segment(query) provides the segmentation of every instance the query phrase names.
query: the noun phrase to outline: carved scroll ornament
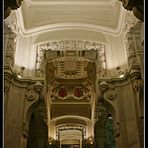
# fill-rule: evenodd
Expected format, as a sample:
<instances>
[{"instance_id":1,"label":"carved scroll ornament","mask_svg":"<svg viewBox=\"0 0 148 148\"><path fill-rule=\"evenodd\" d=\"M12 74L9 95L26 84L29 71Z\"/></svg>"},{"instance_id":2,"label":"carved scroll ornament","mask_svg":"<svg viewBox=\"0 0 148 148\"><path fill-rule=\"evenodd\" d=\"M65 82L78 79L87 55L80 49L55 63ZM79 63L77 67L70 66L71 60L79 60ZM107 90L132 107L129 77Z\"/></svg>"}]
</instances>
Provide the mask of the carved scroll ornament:
<instances>
[{"instance_id":1,"label":"carved scroll ornament","mask_svg":"<svg viewBox=\"0 0 148 148\"><path fill-rule=\"evenodd\" d=\"M106 91L106 97L110 100L114 100L117 94L114 89L110 89Z\"/></svg>"},{"instance_id":2,"label":"carved scroll ornament","mask_svg":"<svg viewBox=\"0 0 148 148\"><path fill-rule=\"evenodd\" d=\"M32 86L29 86L26 92L26 98L24 110L24 120L23 124L24 128L23 133L24 138L27 138L28 137L29 123L29 122L31 115L36 108L39 102L39 98L41 90L43 87L43 85L39 82L38 82Z\"/></svg>"}]
</instances>

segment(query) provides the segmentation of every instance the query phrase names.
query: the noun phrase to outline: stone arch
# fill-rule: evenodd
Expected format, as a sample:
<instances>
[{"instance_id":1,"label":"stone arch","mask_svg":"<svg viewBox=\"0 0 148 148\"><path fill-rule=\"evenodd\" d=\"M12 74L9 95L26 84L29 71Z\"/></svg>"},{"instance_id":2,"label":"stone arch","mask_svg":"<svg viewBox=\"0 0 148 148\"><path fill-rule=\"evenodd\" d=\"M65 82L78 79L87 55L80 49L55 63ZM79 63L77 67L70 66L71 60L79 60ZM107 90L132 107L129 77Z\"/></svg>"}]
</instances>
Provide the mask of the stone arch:
<instances>
[{"instance_id":1,"label":"stone arch","mask_svg":"<svg viewBox=\"0 0 148 148\"><path fill-rule=\"evenodd\" d=\"M46 123L44 119L45 119L44 116L44 108L42 103L39 103L39 104L32 113L29 121L28 133L27 144L27 148L31 148L35 146L39 147L43 147L47 148L48 146L48 128Z\"/></svg>"}]
</instances>

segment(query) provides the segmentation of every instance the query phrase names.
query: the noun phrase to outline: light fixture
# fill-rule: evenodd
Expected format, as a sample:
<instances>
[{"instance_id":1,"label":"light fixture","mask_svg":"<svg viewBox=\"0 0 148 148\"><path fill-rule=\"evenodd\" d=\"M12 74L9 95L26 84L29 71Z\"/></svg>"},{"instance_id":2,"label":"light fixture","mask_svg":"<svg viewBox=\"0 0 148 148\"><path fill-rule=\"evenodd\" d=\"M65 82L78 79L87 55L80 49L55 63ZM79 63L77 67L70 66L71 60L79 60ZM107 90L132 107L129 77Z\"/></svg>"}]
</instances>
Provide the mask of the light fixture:
<instances>
[{"instance_id":1,"label":"light fixture","mask_svg":"<svg viewBox=\"0 0 148 148\"><path fill-rule=\"evenodd\" d=\"M122 67L118 66L116 68L117 72L118 70L119 78L123 78L125 76L125 72L121 70L121 68Z\"/></svg>"},{"instance_id":2,"label":"light fixture","mask_svg":"<svg viewBox=\"0 0 148 148\"><path fill-rule=\"evenodd\" d=\"M20 70L17 74L18 78L22 78L24 70L26 69L24 68L26 67L22 66L21 65Z\"/></svg>"}]
</instances>

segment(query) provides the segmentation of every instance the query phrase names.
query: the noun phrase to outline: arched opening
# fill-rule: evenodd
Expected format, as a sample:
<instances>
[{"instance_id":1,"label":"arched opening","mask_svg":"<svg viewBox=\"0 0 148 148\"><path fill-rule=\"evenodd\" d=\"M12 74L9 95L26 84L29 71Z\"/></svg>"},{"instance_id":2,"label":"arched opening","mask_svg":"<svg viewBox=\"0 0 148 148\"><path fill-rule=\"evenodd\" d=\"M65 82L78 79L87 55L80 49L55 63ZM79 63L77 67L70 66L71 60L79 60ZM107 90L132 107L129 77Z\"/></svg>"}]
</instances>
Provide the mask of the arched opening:
<instances>
[{"instance_id":1,"label":"arched opening","mask_svg":"<svg viewBox=\"0 0 148 148\"><path fill-rule=\"evenodd\" d=\"M48 148L48 131L47 126L44 120L44 117L42 105L40 104L37 108L32 114L29 122L29 128L27 142L27 148Z\"/></svg>"},{"instance_id":2,"label":"arched opening","mask_svg":"<svg viewBox=\"0 0 148 148\"><path fill-rule=\"evenodd\" d=\"M97 148L101 147L102 148L115 148L116 146L115 135L114 122L114 118L116 115L114 109L107 101L105 104L103 100L103 102L99 102L99 103L98 120L96 122L94 126L94 147Z\"/></svg>"}]
</instances>

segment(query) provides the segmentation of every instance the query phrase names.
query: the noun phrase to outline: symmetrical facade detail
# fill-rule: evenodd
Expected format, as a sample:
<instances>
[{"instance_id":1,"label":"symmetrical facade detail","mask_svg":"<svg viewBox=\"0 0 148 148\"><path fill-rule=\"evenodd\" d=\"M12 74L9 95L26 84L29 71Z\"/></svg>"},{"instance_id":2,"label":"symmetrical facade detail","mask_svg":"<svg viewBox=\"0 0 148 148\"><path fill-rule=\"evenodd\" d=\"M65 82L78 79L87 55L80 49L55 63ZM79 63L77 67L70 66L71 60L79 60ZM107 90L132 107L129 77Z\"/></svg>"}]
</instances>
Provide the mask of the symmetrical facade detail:
<instances>
[{"instance_id":1,"label":"symmetrical facade detail","mask_svg":"<svg viewBox=\"0 0 148 148\"><path fill-rule=\"evenodd\" d=\"M51 41L45 44L39 45L37 47L36 68L35 66L36 72L36 77L42 77L44 76L46 60L45 59L46 56L47 61L52 60L57 58L56 62L57 61L59 61L59 64L57 65L56 66L61 69L57 69L57 77L60 73L61 74L66 78L76 78L76 77L81 75L82 73L81 69L79 68L87 66L85 63L89 60L91 61L96 59L97 73L99 76L103 76L105 75L106 67L105 47L105 46L106 45L93 42L85 41L78 41L70 40L68 41ZM74 65L69 67L73 68L71 70L66 68L67 67L69 68L68 64L70 63ZM67 72L63 72L63 70L65 70L67 69ZM85 73L83 74L84 76L85 74ZM47 53L50 52L49 54ZM74 68L75 66L75 70Z\"/></svg>"},{"instance_id":2,"label":"symmetrical facade detail","mask_svg":"<svg viewBox=\"0 0 148 148\"><path fill-rule=\"evenodd\" d=\"M53 80L51 84L51 86L49 86L49 91L50 97L48 98L50 98L52 102L65 101L71 102L76 101L82 101L87 102L91 101L94 89L93 90L93 85L88 81L83 82L83 84L82 85L78 84L74 86L70 85L70 84L66 86L63 85L63 87L60 83Z\"/></svg>"},{"instance_id":3,"label":"symmetrical facade detail","mask_svg":"<svg viewBox=\"0 0 148 148\"><path fill-rule=\"evenodd\" d=\"M68 124L64 124L56 127L56 133L57 139L62 140L64 139L60 139L60 132L66 130L71 130L69 129L74 130L78 130L82 132L82 139L84 140L86 137L86 127L82 125L71 123ZM79 140L81 137L78 137ZM70 138L72 138L71 136Z\"/></svg>"},{"instance_id":4,"label":"symmetrical facade detail","mask_svg":"<svg viewBox=\"0 0 148 148\"><path fill-rule=\"evenodd\" d=\"M141 148L144 146L144 80L144 27L142 13L143 4L141 0L120 0L121 2L113 0L27 0L22 3L22 0L6 0L4 8L4 68L4 141L5 148L31 148L35 147L42 148L68 148L72 147L79 148ZM124 8L134 12L124 10L121 5L122 1Z\"/></svg>"}]
</instances>

